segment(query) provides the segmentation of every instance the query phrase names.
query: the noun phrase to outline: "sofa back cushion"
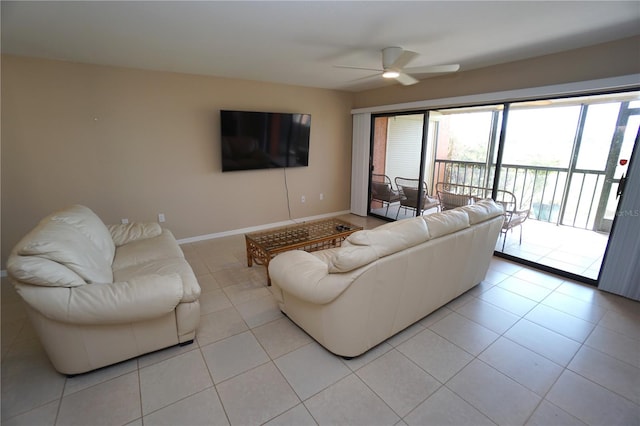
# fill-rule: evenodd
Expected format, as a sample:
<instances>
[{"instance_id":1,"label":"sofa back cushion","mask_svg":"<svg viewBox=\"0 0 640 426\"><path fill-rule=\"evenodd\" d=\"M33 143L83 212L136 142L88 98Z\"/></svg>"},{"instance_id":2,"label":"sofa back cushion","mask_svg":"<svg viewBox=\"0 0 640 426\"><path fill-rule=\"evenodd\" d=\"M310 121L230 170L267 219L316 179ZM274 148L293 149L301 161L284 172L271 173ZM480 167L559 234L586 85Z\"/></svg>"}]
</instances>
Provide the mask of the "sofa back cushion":
<instances>
[{"instance_id":1,"label":"sofa back cushion","mask_svg":"<svg viewBox=\"0 0 640 426\"><path fill-rule=\"evenodd\" d=\"M102 221L93 211L86 207L81 205L75 205L53 214L49 217L53 221L60 221L68 224L74 227L96 245L98 249L103 255L106 261L110 264L113 262L116 248L111 234L108 228Z\"/></svg>"},{"instance_id":2,"label":"sofa back cushion","mask_svg":"<svg viewBox=\"0 0 640 426\"><path fill-rule=\"evenodd\" d=\"M470 227L469 218L466 212L460 209L455 209L453 210L447 210L439 213L423 216L422 218L426 224L432 239L438 238L445 235Z\"/></svg>"},{"instance_id":3,"label":"sofa back cushion","mask_svg":"<svg viewBox=\"0 0 640 426\"><path fill-rule=\"evenodd\" d=\"M472 225L483 222L493 217L500 215L504 213L503 207L489 198L478 201L474 204L462 207L459 209L466 212L469 218L470 225Z\"/></svg>"},{"instance_id":4,"label":"sofa back cushion","mask_svg":"<svg viewBox=\"0 0 640 426\"><path fill-rule=\"evenodd\" d=\"M53 215L45 219L19 242L13 250L11 262L8 262L8 270L13 277L39 286L43 282L49 282L52 286L57 281L67 282L67 287L70 280L73 286L77 281L74 275L81 277L86 283L109 283L113 281L113 275L110 263L105 255L87 234L87 229L84 225L70 224L65 220L56 220ZM67 274L59 268L51 266L40 269L33 267L39 263L24 257L34 257L54 262L67 268L75 274ZM53 275L49 275L52 269L56 271Z\"/></svg>"},{"instance_id":5,"label":"sofa back cushion","mask_svg":"<svg viewBox=\"0 0 640 426\"><path fill-rule=\"evenodd\" d=\"M430 239L430 234L424 222L419 218L412 218L389 223L371 230L366 230L358 231L350 235L347 239L348 243L359 246L367 246L371 247L375 250L379 257L383 257L416 245L426 241Z\"/></svg>"}]
</instances>

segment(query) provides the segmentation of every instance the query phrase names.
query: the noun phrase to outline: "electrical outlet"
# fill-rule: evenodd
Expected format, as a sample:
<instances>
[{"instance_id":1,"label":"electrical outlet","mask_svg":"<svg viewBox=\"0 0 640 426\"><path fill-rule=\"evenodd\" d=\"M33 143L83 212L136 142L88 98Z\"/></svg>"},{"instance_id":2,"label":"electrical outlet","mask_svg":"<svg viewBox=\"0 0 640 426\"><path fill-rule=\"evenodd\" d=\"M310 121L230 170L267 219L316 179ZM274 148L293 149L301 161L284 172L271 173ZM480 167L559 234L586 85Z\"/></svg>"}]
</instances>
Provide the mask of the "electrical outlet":
<instances>
[{"instance_id":1,"label":"electrical outlet","mask_svg":"<svg viewBox=\"0 0 640 426\"><path fill-rule=\"evenodd\" d=\"M158 222L161 223L165 222L165 217L164 213L159 213L158 216Z\"/></svg>"},{"instance_id":2,"label":"electrical outlet","mask_svg":"<svg viewBox=\"0 0 640 426\"><path fill-rule=\"evenodd\" d=\"M324 199L324 194L322 193L319 194L319 199L322 200Z\"/></svg>"},{"instance_id":3,"label":"electrical outlet","mask_svg":"<svg viewBox=\"0 0 640 426\"><path fill-rule=\"evenodd\" d=\"M305 203L306 202L306 198L303 194L301 197L301 203Z\"/></svg>"},{"instance_id":4,"label":"electrical outlet","mask_svg":"<svg viewBox=\"0 0 640 426\"><path fill-rule=\"evenodd\" d=\"M121 221L122 224L128 224L129 222L128 218L122 218Z\"/></svg>"}]
</instances>

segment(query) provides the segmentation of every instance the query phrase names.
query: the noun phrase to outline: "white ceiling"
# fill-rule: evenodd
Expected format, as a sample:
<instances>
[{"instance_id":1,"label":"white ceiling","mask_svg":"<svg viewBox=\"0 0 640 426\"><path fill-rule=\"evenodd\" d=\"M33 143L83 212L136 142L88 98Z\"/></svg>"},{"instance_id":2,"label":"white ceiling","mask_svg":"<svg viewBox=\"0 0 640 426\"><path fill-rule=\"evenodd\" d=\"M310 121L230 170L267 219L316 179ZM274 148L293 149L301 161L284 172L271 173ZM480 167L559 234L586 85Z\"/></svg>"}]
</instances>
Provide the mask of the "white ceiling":
<instances>
[{"instance_id":1,"label":"white ceiling","mask_svg":"<svg viewBox=\"0 0 640 426\"><path fill-rule=\"evenodd\" d=\"M1 43L3 53L136 68L190 73L355 91L395 84L378 76L362 79L373 74L369 71L335 68L334 64L374 68L381 67L380 48L398 46L421 54L409 67L456 63L461 64L461 71L587 46L640 34L640 1L343 1L227 1L142 1L16 2L2 1Z\"/></svg>"}]
</instances>

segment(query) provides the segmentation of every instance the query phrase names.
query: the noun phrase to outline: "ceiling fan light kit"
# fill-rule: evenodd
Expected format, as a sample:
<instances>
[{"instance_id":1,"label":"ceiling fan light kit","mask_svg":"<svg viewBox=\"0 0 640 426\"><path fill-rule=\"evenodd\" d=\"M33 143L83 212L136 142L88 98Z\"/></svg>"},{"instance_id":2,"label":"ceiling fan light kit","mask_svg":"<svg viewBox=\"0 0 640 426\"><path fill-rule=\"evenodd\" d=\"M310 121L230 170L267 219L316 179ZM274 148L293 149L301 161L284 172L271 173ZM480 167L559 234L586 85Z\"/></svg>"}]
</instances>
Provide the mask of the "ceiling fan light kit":
<instances>
[{"instance_id":1,"label":"ceiling fan light kit","mask_svg":"<svg viewBox=\"0 0 640 426\"><path fill-rule=\"evenodd\" d=\"M335 66L341 68L356 69L378 71L383 78L388 79L394 79L402 85L410 85L418 83L420 81L408 73L420 74L427 73L444 73L455 72L459 70L460 66L459 64L442 65L403 69L406 65L419 55L418 53L406 50L400 47L387 47L382 50L382 69L378 69L350 66Z\"/></svg>"},{"instance_id":2,"label":"ceiling fan light kit","mask_svg":"<svg viewBox=\"0 0 640 426\"><path fill-rule=\"evenodd\" d=\"M398 71L390 69L383 71L382 77L389 79L391 79L399 77L400 73Z\"/></svg>"}]
</instances>

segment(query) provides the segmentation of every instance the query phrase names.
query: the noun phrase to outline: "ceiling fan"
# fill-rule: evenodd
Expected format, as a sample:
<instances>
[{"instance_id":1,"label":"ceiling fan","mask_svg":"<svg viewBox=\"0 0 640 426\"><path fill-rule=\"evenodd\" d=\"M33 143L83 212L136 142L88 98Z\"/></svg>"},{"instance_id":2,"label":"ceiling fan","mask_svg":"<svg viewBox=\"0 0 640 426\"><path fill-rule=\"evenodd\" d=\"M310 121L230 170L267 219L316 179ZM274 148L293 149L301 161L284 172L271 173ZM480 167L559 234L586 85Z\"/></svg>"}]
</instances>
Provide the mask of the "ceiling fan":
<instances>
[{"instance_id":1,"label":"ceiling fan","mask_svg":"<svg viewBox=\"0 0 640 426\"><path fill-rule=\"evenodd\" d=\"M455 64L408 68L403 68L419 54L416 52L405 50L400 47L387 47L382 50L382 69L334 65L338 68L358 69L382 72L382 77L390 79L396 79L401 85L411 85L420 82L409 73L415 74L432 73L447 73L459 71L460 65ZM368 75L366 78L372 77Z\"/></svg>"}]
</instances>

